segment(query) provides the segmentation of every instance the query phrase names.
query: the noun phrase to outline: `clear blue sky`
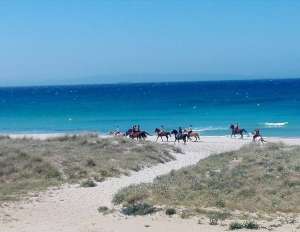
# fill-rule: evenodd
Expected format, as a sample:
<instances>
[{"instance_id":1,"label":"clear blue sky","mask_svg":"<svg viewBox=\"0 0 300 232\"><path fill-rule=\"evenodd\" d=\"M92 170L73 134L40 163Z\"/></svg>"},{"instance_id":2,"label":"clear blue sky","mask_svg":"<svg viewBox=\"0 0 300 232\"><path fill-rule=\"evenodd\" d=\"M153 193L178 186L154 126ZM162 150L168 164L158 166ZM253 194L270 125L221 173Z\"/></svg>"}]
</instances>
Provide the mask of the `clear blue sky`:
<instances>
[{"instance_id":1,"label":"clear blue sky","mask_svg":"<svg viewBox=\"0 0 300 232\"><path fill-rule=\"evenodd\" d=\"M0 85L68 84L136 81L224 79L242 78L287 78L300 77L300 1L252 0L234 1L170 1L92 1L28 0L12 1L0 1Z\"/></svg>"}]
</instances>

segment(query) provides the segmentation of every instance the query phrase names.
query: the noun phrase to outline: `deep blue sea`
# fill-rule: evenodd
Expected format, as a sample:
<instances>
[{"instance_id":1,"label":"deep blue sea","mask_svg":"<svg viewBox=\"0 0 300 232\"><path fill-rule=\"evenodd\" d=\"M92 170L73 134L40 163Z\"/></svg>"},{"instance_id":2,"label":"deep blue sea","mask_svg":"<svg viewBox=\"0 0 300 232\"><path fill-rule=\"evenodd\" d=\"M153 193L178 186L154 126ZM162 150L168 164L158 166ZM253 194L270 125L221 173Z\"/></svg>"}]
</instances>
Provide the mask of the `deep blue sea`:
<instances>
[{"instance_id":1,"label":"deep blue sea","mask_svg":"<svg viewBox=\"0 0 300 232\"><path fill-rule=\"evenodd\" d=\"M166 83L152 83L97 85L65 86L0 88L0 133L34 133L96 131L102 133L117 129L124 130L135 124L140 124L143 129L152 133L155 127L163 125L168 129L192 125L194 129L201 131L203 135L224 135L229 133L229 124L238 122L241 127L251 131L256 128L261 128L264 136L300 136L300 79L288 80L230 81Z\"/></svg>"}]
</instances>

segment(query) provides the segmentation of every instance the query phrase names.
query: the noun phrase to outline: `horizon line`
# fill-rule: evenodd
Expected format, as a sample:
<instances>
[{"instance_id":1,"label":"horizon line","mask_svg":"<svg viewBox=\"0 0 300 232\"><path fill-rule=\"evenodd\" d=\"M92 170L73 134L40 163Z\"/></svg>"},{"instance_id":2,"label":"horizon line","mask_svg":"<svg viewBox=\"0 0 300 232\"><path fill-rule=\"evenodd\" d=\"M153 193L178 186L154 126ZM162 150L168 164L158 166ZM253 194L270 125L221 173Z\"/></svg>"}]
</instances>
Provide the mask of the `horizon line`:
<instances>
[{"instance_id":1,"label":"horizon line","mask_svg":"<svg viewBox=\"0 0 300 232\"><path fill-rule=\"evenodd\" d=\"M185 80L165 81L128 81L120 82L94 83L90 83L58 84L43 84L21 85L14 85L0 86L1 89L8 88L31 88L36 87L34 88L45 87L57 87L78 86L92 86L113 85L125 85L146 84L158 84L179 83L188 83L209 82L228 82L241 81L245 82L250 81L281 81L296 80L300 80L300 77L291 77L287 78L263 78L235 79L225 79L203 80L189 80L183 81Z\"/></svg>"}]
</instances>

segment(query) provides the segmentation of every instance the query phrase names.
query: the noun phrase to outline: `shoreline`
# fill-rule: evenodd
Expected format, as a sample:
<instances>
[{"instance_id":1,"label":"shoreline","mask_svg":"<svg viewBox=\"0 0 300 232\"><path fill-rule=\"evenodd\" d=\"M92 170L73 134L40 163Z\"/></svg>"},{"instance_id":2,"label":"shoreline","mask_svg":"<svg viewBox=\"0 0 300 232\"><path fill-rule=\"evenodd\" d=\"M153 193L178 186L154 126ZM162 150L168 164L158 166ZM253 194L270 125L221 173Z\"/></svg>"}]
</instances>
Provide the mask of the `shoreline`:
<instances>
[{"instance_id":1,"label":"shoreline","mask_svg":"<svg viewBox=\"0 0 300 232\"><path fill-rule=\"evenodd\" d=\"M113 135L97 133L98 132L92 132L84 131L86 132L76 133L23 133L0 133L0 136L7 136L13 139L20 139L24 138L41 140L45 140L51 138L61 137L68 136L78 136L83 135L94 134L101 138L104 138L113 137ZM203 141L203 139L208 138L228 138L233 140L237 140L252 141L252 137L250 136L246 136L242 139L238 137L240 136L235 137L231 137L228 133L228 135L201 135L200 133L200 141ZM267 141L274 142L280 142L280 140L290 141L295 140L295 142L299 142L297 141L300 140L300 135L298 136L293 137L277 136L264 136L264 137ZM147 142L148 141L156 142L156 135L151 135L146 138ZM173 142L173 136L169 139L169 143ZM158 142L161 142L159 138ZM191 143L193 141L191 141L187 143Z\"/></svg>"}]
</instances>

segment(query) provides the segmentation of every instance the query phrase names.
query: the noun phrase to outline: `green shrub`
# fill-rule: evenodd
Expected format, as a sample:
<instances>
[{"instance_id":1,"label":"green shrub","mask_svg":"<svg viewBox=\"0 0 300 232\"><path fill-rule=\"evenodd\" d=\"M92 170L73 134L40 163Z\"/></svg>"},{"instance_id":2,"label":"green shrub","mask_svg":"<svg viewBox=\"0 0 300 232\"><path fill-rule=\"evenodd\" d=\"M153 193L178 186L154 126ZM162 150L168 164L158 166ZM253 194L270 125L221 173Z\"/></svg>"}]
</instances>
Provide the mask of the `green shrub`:
<instances>
[{"instance_id":1,"label":"green shrub","mask_svg":"<svg viewBox=\"0 0 300 232\"><path fill-rule=\"evenodd\" d=\"M220 199L216 201L216 206L220 208L224 208L225 206L225 201L222 199Z\"/></svg>"},{"instance_id":2,"label":"green shrub","mask_svg":"<svg viewBox=\"0 0 300 232\"><path fill-rule=\"evenodd\" d=\"M176 209L172 208L167 208L169 209L166 209L165 213L167 213L165 214L170 216L176 214Z\"/></svg>"},{"instance_id":3,"label":"green shrub","mask_svg":"<svg viewBox=\"0 0 300 232\"><path fill-rule=\"evenodd\" d=\"M105 206L99 206L101 207L97 207L99 208L97 209L99 213L103 213L109 210L109 208Z\"/></svg>"},{"instance_id":4,"label":"green shrub","mask_svg":"<svg viewBox=\"0 0 300 232\"><path fill-rule=\"evenodd\" d=\"M247 221L243 224L244 228L249 229L259 229L259 226L256 222L252 221Z\"/></svg>"},{"instance_id":5,"label":"green shrub","mask_svg":"<svg viewBox=\"0 0 300 232\"><path fill-rule=\"evenodd\" d=\"M121 212L126 215L131 215L135 216L140 215L145 215L154 213L158 211L158 209L153 206L146 203L140 203L136 204L133 204L123 208Z\"/></svg>"},{"instance_id":6,"label":"green shrub","mask_svg":"<svg viewBox=\"0 0 300 232\"><path fill-rule=\"evenodd\" d=\"M208 213L209 223L211 225L218 225L219 218L217 214L215 213L210 213L209 215Z\"/></svg>"},{"instance_id":7,"label":"green shrub","mask_svg":"<svg viewBox=\"0 0 300 232\"><path fill-rule=\"evenodd\" d=\"M231 224L230 222L229 229L229 230L233 230L242 229L244 228L243 224L239 222L232 222Z\"/></svg>"},{"instance_id":8,"label":"green shrub","mask_svg":"<svg viewBox=\"0 0 300 232\"><path fill-rule=\"evenodd\" d=\"M83 181L80 185L82 187L95 187L98 185L92 180L85 180L87 181Z\"/></svg>"},{"instance_id":9,"label":"green shrub","mask_svg":"<svg viewBox=\"0 0 300 232\"><path fill-rule=\"evenodd\" d=\"M95 161L91 158L89 158L88 160L87 158L86 165L88 167L92 167L96 166L96 165Z\"/></svg>"},{"instance_id":10,"label":"green shrub","mask_svg":"<svg viewBox=\"0 0 300 232\"><path fill-rule=\"evenodd\" d=\"M243 223L238 222L234 222L230 223L229 228L229 230L234 230L246 228L244 229L252 229L256 230L259 229L259 225L256 222L252 221L247 221Z\"/></svg>"}]
</instances>

